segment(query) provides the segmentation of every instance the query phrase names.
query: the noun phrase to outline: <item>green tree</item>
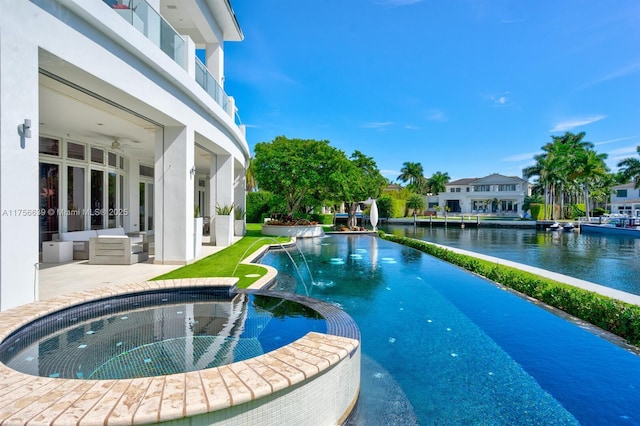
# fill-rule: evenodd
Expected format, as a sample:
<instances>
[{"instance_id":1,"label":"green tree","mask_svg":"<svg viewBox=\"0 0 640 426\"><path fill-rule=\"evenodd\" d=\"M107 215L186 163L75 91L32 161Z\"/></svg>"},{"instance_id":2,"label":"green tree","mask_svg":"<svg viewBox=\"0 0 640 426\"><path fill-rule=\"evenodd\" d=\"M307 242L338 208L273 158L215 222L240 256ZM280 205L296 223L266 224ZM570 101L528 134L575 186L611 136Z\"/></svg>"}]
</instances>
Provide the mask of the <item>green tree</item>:
<instances>
[{"instance_id":1,"label":"green tree","mask_svg":"<svg viewBox=\"0 0 640 426\"><path fill-rule=\"evenodd\" d=\"M445 192L446 188L446 184L450 182L450 178L447 172L443 173L437 170L431 177L427 179L427 184L429 191L435 195L437 195L441 192Z\"/></svg>"},{"instance_id":2,"label":"green tree","mask_svg":"<svg viewBox=\"0 0 640 426\"><path fill-rule=\"evenodd\" d=\"M552 207L559 203L561 213L565 213L564 205L566 201L575 204L580 197L589 197L589 187L596 183L601 186L610 180L603 178L608 172L605 165L603 154L598 154L593 150L594 144L583 140L585 132L575 134L567 132L561 136L552 136L552 141L542 147L543 153L533 157L536 164L523 170L523 175L528 178L538 176L535 191L544 194L544 218L547 219L547 204L551 205L551 218L555 219L556 209Z\"/></svg>"},{"instance_id":3,"label":"green tree","mask_svg":"<svg viewBox=\"0 0 640 426\"><path fill-rule=\"evenodd\" d=\"M424 171L421 163L405 162L397 179L398 180L404 183L408 183L407 188L416 193L426 193L428 189L427 181L424 175Z\"/></svg>"},{"instance_id":4,"label":"green tree","mask_svg":"<svg viewBox=\"0 0 640 426\"><path fill-rule=\"evenodd\" d=\"M255 145L255 156L252 164L255 177L262 189L283 197L286 205L287 215L292 217L303 201L312 205L319 204L329 197L332 188L342 184L336 171L343 168L345 156L343 152L330 146L328 141L320 141L309 139L289 139L284 136L279 136L270 142L261 142Z\"/></svg>"},{"instance_id":5,"label":"green tree","mask_svg":"<svg viewBox=\"0 0 640 426\"><path fill-rule=\"evenodd\" d=\"M609 174L609 170L605 163L607 155L603 153L599 154L591 149L584 149L576 152L574 159L572 162L573 172L569 175L569 179L578 183L583 187L584 194L585 214L587 218L590 217L589 184L598 182Z\"/></svg>"},{"instance_id":6,"label":"green tree","mask_svg":"<svg viewBox=\"0 0 640 426\"><path fill-rule=\"evenodd\" d=\"M419 194L413 194L407 199L406 206L409 209L411 209L414 217L414 221L415 223L418 211L423 211L425 207L425 199L423 195Z\"/></svg>"},{"instance_id":7,"label":"green tree","mask_svg":"<svg viewBox=\"0 0 640 426\"><path fill-rule=\"evenodd\" d=\"M373 158L365 155L357 149L346 162L343 162L341 167L337 167L334 171L334 178L338 183L333 189L332 197L343 201L348 208L349 213L348 226L355 226L357 220L355 215L357 208L359 202L371 198L375 198L379 196L386 185L388 181L381 175L376 163Z\"/></svg>"},{"instance_id":8,"label":"green tree","mask_svg":"<svg viewBox=\"0 0 640 426\"><path fill-rule=\"evenodd\" d=\"M629 157L620 161L616 166L620 168L619 173L622 182L627 182L631 181L635 182L634 188L640 188L640 159L631 157ZM639 156L640 156L640 145L636 149Z\"/></svg>"},{"instance_id":9,"label":"green tree","mask_svg":"<svg viewBox=\"0 0 640 426\"><path fill-rule=\"evenodd\" d=\"M254 164L253 157L251 157L248 162L245 179L246 179L246 188L248 193L254 192L258 190L258 184L255 177L254 170Z\"/></svg>"}]
</instances>

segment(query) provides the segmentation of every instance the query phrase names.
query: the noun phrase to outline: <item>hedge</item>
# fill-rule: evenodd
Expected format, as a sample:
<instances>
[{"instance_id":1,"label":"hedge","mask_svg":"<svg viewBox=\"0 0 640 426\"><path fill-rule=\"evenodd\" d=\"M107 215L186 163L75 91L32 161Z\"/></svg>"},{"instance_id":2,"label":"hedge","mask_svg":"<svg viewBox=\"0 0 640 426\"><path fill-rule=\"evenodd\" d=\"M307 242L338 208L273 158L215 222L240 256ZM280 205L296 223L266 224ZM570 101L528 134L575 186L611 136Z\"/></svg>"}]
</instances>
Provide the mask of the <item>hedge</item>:
<instances>
[{"instance_id":1,"label":"hedge","mask_svg":"<svg viewBox=\"0 0 640 426\"><path fill-rule=\"evenodd\" d=\"M441 259L484 277L504 286L531 297L625 339L630 343L636 346L640 346L640 306L635 305L611 298L583 289L575 287L506 266L492 263L468 255L460 254L424 241L392 235L380 231L379 236L384 239L411 247Z\"/></svg>"},{"instance_id":2,"label":"hedge","mask_svg":"<svg viewBox=\"0 0 640 426\"><path fill-rule=\"evenodd\" d=\"M400 218L405 217L406 209L406 200L394 199L392 201L392 206L391 217L394 218Z\"/></svg>"}]
</instances>

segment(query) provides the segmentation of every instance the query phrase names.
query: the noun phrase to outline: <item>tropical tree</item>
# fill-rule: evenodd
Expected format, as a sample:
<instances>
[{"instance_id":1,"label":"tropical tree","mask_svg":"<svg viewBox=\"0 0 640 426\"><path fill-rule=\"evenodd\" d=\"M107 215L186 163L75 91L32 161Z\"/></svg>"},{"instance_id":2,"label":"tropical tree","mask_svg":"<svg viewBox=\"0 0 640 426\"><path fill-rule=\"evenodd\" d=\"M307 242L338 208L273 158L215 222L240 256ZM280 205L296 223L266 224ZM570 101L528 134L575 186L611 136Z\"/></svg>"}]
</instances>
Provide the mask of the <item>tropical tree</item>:
<instances>
[{"instance_id":1,"label":"tropical tree","mask_svg":"<svg viewBox=\"0 0 640 426\"><path fill-rule=\"evenodd\" d=\"M424 171L421 163L405 162L397 179L398 180L404 183L408 183L407 188L416 193L426 193L428 189L426 178L424 176Z\"/></svg>"},{"instance_id":2,"label":"tropical tree","mask_svg":"<svg viewBox=\"0 0 640 426\"><path fill-rule=\"evenodd\" d=\"M258 186L257 182L255 178L253 161L253 157L251 157L248 162L245 178L246 180L246 186L247 192L253 192L258 190Z\"/></svg>"},{"instance_id":3,"label":"tropical tree","mask_svg":"<svg viewBox=\"0 0 640 426\"><path fill-rule=\"evenodd\" d=\"M585 204L589 203L589 186L597 181L603 183L607 180L601 179L608 171L604 162L606 155L596 153L593 149L594 144L584 141L585 132L575 134L568 132L561 136L552 136L552 141L542 147L543 153L534 156L535 164L523 170L523 175L527 178L537 176L536 191L544 193L544 218L547 219L547 204L551 205L551 218L555 219L556 209L552 207L559 203L561 213L565 211L564 206L565 200L576 202L581 192L585 198Z\"/></svg>"},{"instance_id":4,"label":"tropical tree","mask_svg":"<svg viewBox=\"0 0 640 426\"><path fill-rule=\"evenodd\" d=\"M358 203L369 198L376 198L381 194L382 190L387 184L388 180L381 175L376 163L373 159L356 150L341 166L334 171L335 177L337 184L332 189L332 197L336 198L344 202L346 206L349 206L349 210L348 226L355 226L357 220L355 215L357 210Z\"/></svg>"},{"instance_id":5,"label":"tropical tree","mask_svg":"<svg viewBox=\"0 0 640 426\"><path fill-rule=\"evenodd\" d=\"M619 174L623 182L627 182L631 181L635 182L634 188L640 188L640 159L631 157L621 160L617 165L620 169ZM640 145L636 149L639 156L640 156Z\"/></svg>"},{"instance_id":6,"label":"tropical tree","mask_svg":"<svg viewBox=\"0 0 640 426\"><path fill-rule=\"evenodd\" d=\"M425 199L423 195L414 193L410 195L406 202L406 207L412 210L414 218L414 223L415 223L418 210L419 211L423 211L425 207Z\"/></svg>"},{"instance_id":7,"label":"tropical tree","mask_svg":"<svg viewBox=\"0 0 640 426\"><path fill-rule=\"evenodd\" d=\"M589 200L589 187L590 183L595 182L609 174L609 170L605 163L605 161L608 155L604 153L599 154L591 149L586 149L577 151L572 162L573 172L569 175L569 179L573 180L582 185L584 192L585 213L587 218L590 217Z\"/></svg>"},{"instance_id":8,"label":"tropical tree","mask_svg":"<svg viewBox=\"0 0 640 426\"><path fill-rule=\"evenodd\" d=\"M252 165L255 177L261 188L283 197L286 205L287 215L291 217L299 208L303 200L313 205L318 204L329 197L332 188L340 184L340 174L335 172L344 167L345 156L344 152L330 146L327 140L320 141L309 139L289 139L284 136L279 136L270 142L261 142L255 145L255 155Z\"/></svg>"},{"instance_id":9,"label":"tropical tree","mask_svg":"<svg viewBox=\"0 0 640 426\"><path fill-rule=\"evenodd\" d=\"M429 191L435 195L437 195L441 192L445 192L446 188L446 184L449 183L450 179L448 173L444 172L436 171L431 177L427 179L427 184Z\"/></svg>"}]
</instances>

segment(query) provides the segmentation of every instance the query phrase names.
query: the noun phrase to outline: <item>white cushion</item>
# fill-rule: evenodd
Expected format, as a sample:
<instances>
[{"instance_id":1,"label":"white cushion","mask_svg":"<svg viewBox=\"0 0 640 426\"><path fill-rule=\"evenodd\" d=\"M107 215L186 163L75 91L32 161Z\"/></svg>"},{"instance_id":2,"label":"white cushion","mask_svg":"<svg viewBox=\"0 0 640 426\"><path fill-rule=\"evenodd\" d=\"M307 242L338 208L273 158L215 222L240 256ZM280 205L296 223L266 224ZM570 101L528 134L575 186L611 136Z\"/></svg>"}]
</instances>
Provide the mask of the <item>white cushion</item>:
<instances>
[{"instance_id":1,"label":"white cushion","mask_svg":"<svg viewBox=\"0 0 640 426\"><path fill-rule=\"evenodd\" d=\"M98 236L109 235L126 235L124 229L125 228L119 227L117 228L99 229L96 231Z\"/></svg>"},{"instance_id":2,"label":"white cushion","mask_svg":"<svg viewBox=\"0 0 640 426\"><path fill-rule=\"evenodd\" d=\"M89 241L90 238L98 236L95 230L88 230L86 231L80 231L64 232L60 233L60 241Z\"/></svg>"}]
</instances>

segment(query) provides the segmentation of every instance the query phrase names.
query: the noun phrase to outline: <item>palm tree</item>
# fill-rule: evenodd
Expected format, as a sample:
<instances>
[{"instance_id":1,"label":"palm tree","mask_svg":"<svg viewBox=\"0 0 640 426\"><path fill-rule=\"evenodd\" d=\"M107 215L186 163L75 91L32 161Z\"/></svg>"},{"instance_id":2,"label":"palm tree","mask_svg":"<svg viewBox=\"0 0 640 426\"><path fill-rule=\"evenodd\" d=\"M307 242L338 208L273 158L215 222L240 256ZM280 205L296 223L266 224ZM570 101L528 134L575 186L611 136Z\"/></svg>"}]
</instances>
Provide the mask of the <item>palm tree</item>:
<instances>
[{"instance_id":1,"label":"palm tree","mask_svg":"<svg viewBox=\"0 0 640 426\"><path fill-rule=\"evenodd\" d=\"M414 223L416 222L416 218L418 211L422 211L425 207L425 200L423 195L413 193L409 197L406 202L406 207L412 210L414 217Z\"/></svg>"},{"instance_id":2,"label":"palm tree","mask_svg":"<svg viewBox=\"0 0 640 426\"><path fill-rule=\"evenodd\" d=\"M404 183L408 182L407 188L417 193L425 193L427 189L427 184L426 180L424 176L423 166L419 163L409 162L404 162L401 170L401 174L396 179Z\"/></svg>"},{"instance_id":3,"label":"palm tree","mask_svg":"<svg viewBox=\"0 0 640 426\"><path fill-rule=\"evenodd\" d=\"M631 181L635 182L634 188L640 188L640 159L632 157L621 160L616 166L622 169L619 170L620 175L625 182ZM637 146L636 150L639 156L640 154L640 146Z\"/></svg>"},{"instance_id":4,"label":"palm tree","mask_svg":"<svg viewBox=\"0 0 640 426\"><path fill-rule=\"evenodd\" d=\"M591 149L585 149L576 153L573 163L574 171L569 177L577 182L582 184L584 191L584 200L586 212L586 216L588 219L590 215L589 206L589 183L596 181L600 178L608 175L609 171L605 163L605 161L608 155L604 153L600 154Z\"/></svg>"},{"instance_id":5,"label":"palm tree","mask_svg":"<svg viewBox=\"0 0 640 426\"><path fill-rule=\"evenodd\" d=\"M245 179L246 179L246 188L247 192L252 192L257 191L258 187L254 172L254 166L253 157L251 157L248 162Z\"/></svg>"},{"instance_id":6,"label":"palm tree","mask_svg":"<svg viewBox=\"0 0 640 426\"><path fill-rule=\"evenodd\" d=\"M444 192L446 189L446 184L451 180L447 172L443 173L437 170L427 181L427 185L429 189L429 192L433 193L434 195L438 195L440 192Z\"/></svg>"}]
</instances>

